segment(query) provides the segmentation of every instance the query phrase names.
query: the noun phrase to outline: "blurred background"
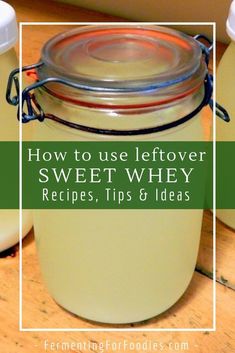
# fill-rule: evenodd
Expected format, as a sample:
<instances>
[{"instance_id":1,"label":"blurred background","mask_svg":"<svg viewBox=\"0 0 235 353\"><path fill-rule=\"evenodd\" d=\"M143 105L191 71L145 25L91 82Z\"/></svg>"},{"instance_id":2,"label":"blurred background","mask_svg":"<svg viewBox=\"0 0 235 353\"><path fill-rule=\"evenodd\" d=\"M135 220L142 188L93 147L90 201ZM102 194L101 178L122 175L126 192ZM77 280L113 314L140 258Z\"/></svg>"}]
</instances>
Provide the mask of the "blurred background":
<instances>
[{"instance_id":1,"label":"blurred background","mask_svg":"<svg viewBox=\"0 0 235 353\"><path fill-rule=\"evenodd\" d=\"M226 43L230 42L226 32L225 25L231 1L232 0L144 0L81 0L60 0L60 2L67 3L109 14L116 16L119 16L132 21L160 21L165 22L169 21L176 22L190 22L215 21L217 26L217 40ZM211 36L211 28L207 27L206 34L203 26L203 33ZM192 28L185 28L184 25L184 30L193 35Z\"/></svg>"}]
</instances>

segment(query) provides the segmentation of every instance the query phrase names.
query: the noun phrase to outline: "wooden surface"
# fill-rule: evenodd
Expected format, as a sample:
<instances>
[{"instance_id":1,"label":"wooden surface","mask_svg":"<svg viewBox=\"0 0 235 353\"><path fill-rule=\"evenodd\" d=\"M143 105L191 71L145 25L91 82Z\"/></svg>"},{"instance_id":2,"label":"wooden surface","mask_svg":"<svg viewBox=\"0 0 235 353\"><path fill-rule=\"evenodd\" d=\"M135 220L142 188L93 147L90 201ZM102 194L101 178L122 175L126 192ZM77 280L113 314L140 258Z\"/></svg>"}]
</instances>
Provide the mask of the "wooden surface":
<instances>
[{"instance_id":1,"label":"wooden surface","mask_svg":"<svg viewBox=\"0 0 235 353\"><path fill-rule=\"evenodd\" d=\"M14 257L8 256L0 258L0 280L1 284L0 301L0 353L41 353L46 351L43 345L45 340L57 342L67 341L102 342L106 339L113 341L123 340L143 342L149 340L164 344L164 351L184 351L178 347L184 342L188 343L187 353L229 353L235 351L234 338L234 322L235 302L234 281L234 251L235 233L218 222L217 248L217 332L164 332L160 333L136 332L97 333L93 332L70 332L66 333L54 332L19 332L18 325L18 279L19 275L18 266L19 255L17 251ZM185 295L169 310L156 318L135 326L140 328L165 327L171 328L180 327L187 327L198 328L212 325L212 282L211 278L212 268L212 218L210 212L206 212L204 217L201 242L197 268L192 281ZM28 328L37 327L43 328L50 327L102 327L102 325L95 325L68 313L58 306L49 295L42 282L38 265L33 238L33 232L23 241L23 326ZM8 2L14 5L17 11L18 21L114 21L118 19L90 11L51 2L14 0ZM37 26L32 29L26 27L23 33L23 42L24 64L34 63L38 59L40 48L44 41L59 31L57 27L41 27ZM224 48L220 44L217 51L219 58ZM171 341L177 346L174 350L170 350ZM79 349L74 352L87 352L83 349ZM92 350L98 353L97 348ZM61 348L56 352L62 352ZM128 348L125 352L131 352Z\"/></svg>"},{"instance_id":2,"label":"wooden surface","mask_svg":"<svg viewBox=\"0 0 235 353\"><path fill-rule=\"evenodd\" d=\"M216 269L216 277L218 282L234 290L235 290L235 232L231 228L227 227L221 222L217 219L217 226L216 249L217 254ZM197 270L212 279L212 274L213 270L212 261L213 242L212 237L212 215L209 211L205 212L201 240L200 249L197 262Z\"/></svg>"}]
</instances>

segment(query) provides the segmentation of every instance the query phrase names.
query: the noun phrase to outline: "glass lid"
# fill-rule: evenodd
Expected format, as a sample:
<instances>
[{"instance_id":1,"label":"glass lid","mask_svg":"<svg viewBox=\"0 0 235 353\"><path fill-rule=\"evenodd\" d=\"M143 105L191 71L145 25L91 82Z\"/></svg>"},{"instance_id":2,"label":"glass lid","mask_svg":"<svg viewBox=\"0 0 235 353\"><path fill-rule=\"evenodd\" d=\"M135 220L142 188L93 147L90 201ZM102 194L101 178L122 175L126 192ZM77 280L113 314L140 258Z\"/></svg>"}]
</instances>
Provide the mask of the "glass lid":
<instances>
[{"instance_id":1,"label":"glass lid","mask_svg":"<svg viewBox=\"0 0 235 353\"><path fill-rule=\"evenodd\" d=\"M149 88L156 89L182 83L191 78L190 83L191 89L195 81L195 86L205 73L205 66L202 62L202 52L199 43L192 38L180 32L165 27L145 25L113 25L81 26L71 31L57 35L43 46L41 59L45 65L38 72L38 77L42 79L50 76L64 78L76 83L81 83L90 87L111 88ZM191 80L194 75L196 80Z\"/></svg>"}]
</instances>

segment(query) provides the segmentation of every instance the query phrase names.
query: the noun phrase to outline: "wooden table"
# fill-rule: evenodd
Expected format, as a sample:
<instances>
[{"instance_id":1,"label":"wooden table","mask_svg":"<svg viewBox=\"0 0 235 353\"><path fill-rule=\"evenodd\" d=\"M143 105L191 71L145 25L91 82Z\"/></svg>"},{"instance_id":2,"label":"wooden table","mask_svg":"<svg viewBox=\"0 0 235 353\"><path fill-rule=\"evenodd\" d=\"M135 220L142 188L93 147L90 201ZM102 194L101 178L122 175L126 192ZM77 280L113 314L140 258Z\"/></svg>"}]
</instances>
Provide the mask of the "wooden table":
<instances>
[{"instance_id":1,"label":"wooden table","mask_svg":"<svg viewBox=\"0 0 235 353\"><path fill-rule=\"evenodd\" d=\"M102 342L107 339L114 342L124 340L137 342L156 341L164 346L165 351L199 353L229 353L235 350L234 337L235 290L234 255L235 235L233 231L218 222L217 241L217 332L211 332L127 332L19 332L18 325L18 301L19 255L16 248L15 256L7 256L0 258L0 279L1 283L0 302L0 322L1 328L0 353L37 353L45 352L44 345L45 340L59 343L64 341L69 342L77 341L90 342ZM197 266L193 279L185 295L168 311L157 317L137 325L128 325L132 328L170 328L187 328L212 327L212 217L210 212L205 212L203 224L201 243ZM67 328L81 327L86 328L101 328L108 325L99 325L81 319L65 311L54 302L45 289L40 275L33 236L33 230L23 243L23 326L30 328L62 327ZM120 19L71 6L59 4L50 1L44 2L36 2L21 0L11 0L10 3L16 8L18 20L25 21L122 21ZM23 42L24 65L37 61L42 42L59 31L57 27L37 27L31 28L25 28ZM218 59L224 50L224 46L218 45ZM73 351L78 352L87 352L81 348ZM175 349L170 351L173 343ZM98 352L94 346L93 352ZM63 352L59 348L56 352ZM132 352L128 348L125 352ZM72 352L72 349L66 351Z\"/></svg>"}]
</instances>

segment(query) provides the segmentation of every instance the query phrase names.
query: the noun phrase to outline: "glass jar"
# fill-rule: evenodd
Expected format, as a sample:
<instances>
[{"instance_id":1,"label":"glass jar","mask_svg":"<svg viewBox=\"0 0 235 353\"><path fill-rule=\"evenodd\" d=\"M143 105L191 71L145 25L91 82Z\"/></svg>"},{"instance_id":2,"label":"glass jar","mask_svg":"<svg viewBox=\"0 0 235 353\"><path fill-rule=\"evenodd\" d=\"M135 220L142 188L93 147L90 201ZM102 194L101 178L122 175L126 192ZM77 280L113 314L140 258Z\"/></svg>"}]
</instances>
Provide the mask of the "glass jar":
<instances>
[{"instance_id":1,"label":"glass jar","mask_svg":"<svg viewBox=\"0 0 235 353\"><path fill-rule=\"evenodd\" d=\"M228 111L231 117L231 122L228 124L224 124L220 121L218 121L217 126L217 141L235 141L235 122L234 118L235 114L235 101L234 97L235 89L234 90L235 82L235 67L234 63L235 59L235 0L231 4L229 16L227 23L227 30L228 34L232 40L225 52L222 58L218 67L217 74L217 98L221 103ZM227 225L235 229L235 209L217 209L217 217L223 222Z\"/></svg>"},{"instance_id":2,"label":"glass jar","mask_svg":"<svg viewBox=\"0 0 235 353\"><path fill-rule=\"evenodd\" d=\"M38 83L34 95L34 103L40 111L38 118L42 122L35 124L35 140L40 141L203 141L203 131L201 109L205 105L207 68L201 47L195 39L165 27L126 25L83 26L57 36L46 43L42 50L41 61L37 66ZM35 237L41 269L47 288L55 300L66 309L84 318L107 323L127 323L141 321L161 313L174 304L183 294L190 282L194 271L199 245L203 210L194 209L190 210L124 210L120 209L108 210L99 209L91 210L45 210L34 210ZM30 117L24 114L26 120Z\"/></svg>"},{"instance_id":3,"label":"glass jar","mask_svg":"<svg viewBox=\"0 0 235 353\"><path fill-rule=\"evenodd\" d=\"M1 122L0 137L0 141L18 141L19 137L19 128L16 122L16 111L15 107L11 107L7 102L5 96L9 73L18 65L18 62L14 46L17 40L17 27L15 13L14 9L8 4L0 0L0 75L1 79L0 84L0 118ZM5 250L16 244L19 238L19 210L4 210L0 209L0 252ZM23 211L22 228L22 233L24 237L32 227L32 215L29 211L25 210Z\"/></svg>"}]
</instances>

